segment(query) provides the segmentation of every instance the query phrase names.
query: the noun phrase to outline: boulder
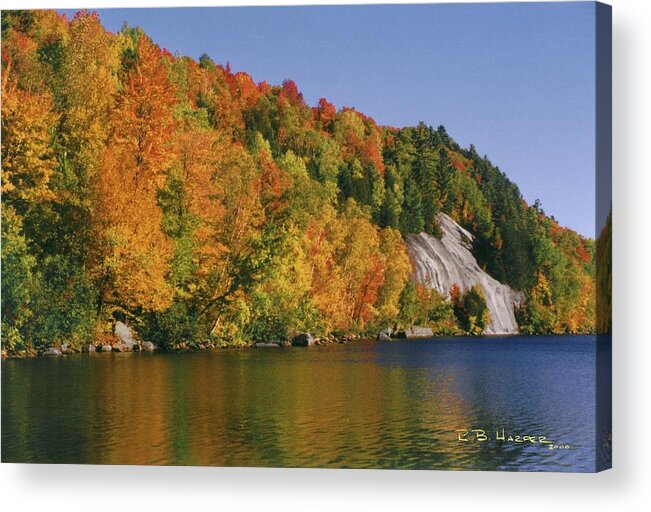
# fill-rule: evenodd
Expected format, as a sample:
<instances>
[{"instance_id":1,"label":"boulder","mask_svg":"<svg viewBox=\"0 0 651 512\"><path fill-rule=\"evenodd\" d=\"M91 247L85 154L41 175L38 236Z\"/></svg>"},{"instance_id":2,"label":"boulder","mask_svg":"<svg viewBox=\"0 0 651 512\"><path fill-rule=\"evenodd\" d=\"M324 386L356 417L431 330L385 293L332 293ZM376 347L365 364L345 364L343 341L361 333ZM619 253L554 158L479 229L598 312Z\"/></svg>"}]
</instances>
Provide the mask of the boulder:
<instances>
[{"instance_id":1,"label":"boulder","mask_svg":"<svg viewBox=\"0 0 651 512\"><path fill-rule=\"evenodd\" d=\"M82 346L82 352L87 353L92 353L96 352L96 347L92 344L86 344Z\"/></svg>"},{"instance_id":2,"label":"boulder","mask_svg":"<svg viewBox=\"0 0 651 512\"><path fill-rule=\"evenodd\" d=\"M377 339L379 341L390 341L390 335L385 331L383 331L378 334Z\"/></svg>"},{"instance_id":3,"label":"boulder","mask_svg":"<svg viewBox=\"0 0 651 512\"><path fill-rule=\"evenodd\" d=\"M156 348L154 344L152 342L146 341L141 344L141 350L144 352L154 352Z\"/></svg>"},{"instance_id":4,"label":"boulder","mask_svg":"<svg viewBox=\"0 0 651 512\"><path fill-rule=\"evenodd\" d=\"M434 334L432 328L419 326L415 326L411 328L411 333L412 337L432 337Z\"/></svg>"},{"instance_id":5,"label":"boulder","mask_svg":"<svg viewBox=\"0 0 651 512\"><path fill-rule=\"evenodd\" d=\"M292 346L313 346L315 342L314 337L309 333L300 333L292 338Z\"/></svg>"},{"instance_id":6,"label":"boulder","mask_svg":"<svg viewBox=\"0 0 651 512\"><path fill-rule=\"evenodd\" d=\"M406 244L413 267L412 279L430 289L435 289L443 296L449 298L454 285L464 292L477 284L482 287L485 293L487 306L490 312L490 323L485 330L485 334L517 334L519 330L515 314L524 300L523 294L498 281L484 271L476 260L472 250L475 237L445 214L439 213L436 219L442 234L440 239L426 233L411 234L406 237Z\"/></svg>"},{"instance_id":7,"label":"boulder","mask_svg":"<svg viewBox=\"0 0 651 512\"><path fill-rule=\"evenodd\" d=\"M111 345L109 344L105 344L101 346L101 352L111 352L113 349Z\"/></svg>"},{"instance_id":8,"label":"boulder","mask_svg":"<svg viewBox=\"0 0 651 512\"><path fill-rule=\"evenodd\" d=\"M396 337L409 339L414 338L432 337L434 335L432 329L428 327L414 326L415 327L408 328L402 331L397 332Z\"/></svg>"},{"instance_id":9,"label":"boulder","mask_svg":"<svg viewBox=\"0 0 651 512\"><path fill-rule=\"evenodd\" d=\"M256 348L279 348L283 346L283 342L279 341L271 341L267 342L258 342L253 345Z\"/></svg>"},{"instance_id":10,"label":"boulder","mask_svg":"<svg viewBox=\"0 0 651 512\"><path fill-rule=\"evenodd\" d=\"M45 350L44 355L49 356L60 356L62 355L62 351L60 349L53 347L49 347L49 348Z\"/></svg>"},{"instance_id":11,"label":"boulder","mask_svg":"<svg viewBox=\"0 0 651 512\"><path fill-rule=\"evenodd\" d=\"M120 321L117 321L115 325L114 331L115 335L119 340L121 344L125 345L132 349L135 344L137 343L135 339L132 331L127 325Z\"/></svg>"},{"instance_id":12,"label":"boulder","mask_svg":"<svg viewBox=\"0 0 651 512\"><path fill-rule=\"evenodd\" d=\"M133 347L136 345L128 345L123 343L119 343L113 346L113 351L120 352L129 352L133 351Z\"/></svg>"}]
</instances>

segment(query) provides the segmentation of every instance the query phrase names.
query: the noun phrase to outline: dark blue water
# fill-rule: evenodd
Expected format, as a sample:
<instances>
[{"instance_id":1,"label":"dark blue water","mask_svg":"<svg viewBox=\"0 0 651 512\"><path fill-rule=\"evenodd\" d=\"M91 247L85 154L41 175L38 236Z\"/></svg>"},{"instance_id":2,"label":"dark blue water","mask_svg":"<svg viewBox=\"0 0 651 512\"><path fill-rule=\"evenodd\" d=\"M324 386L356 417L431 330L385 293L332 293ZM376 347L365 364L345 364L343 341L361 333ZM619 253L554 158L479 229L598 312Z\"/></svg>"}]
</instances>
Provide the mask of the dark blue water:
<instances>
[{"instance_id":1,"label":"dark blue water","mask_svg":"<svg viewBox=\"0 0 651 512\"><path fill-rule=\"evenodd\" d=\"M607 420L596 433L596 414L608 418L610 410L596 407L597 349L602 368L610 367L610 344L599 346L594 336L558 337L463 338L364 343L307 348L230 350L179 354L99 354L50 359L3 361L2 366L2 461L11 462L214 465L247 466L387 468L547 471L591 471L609 461Z\"/></svg>"}]
</instances>

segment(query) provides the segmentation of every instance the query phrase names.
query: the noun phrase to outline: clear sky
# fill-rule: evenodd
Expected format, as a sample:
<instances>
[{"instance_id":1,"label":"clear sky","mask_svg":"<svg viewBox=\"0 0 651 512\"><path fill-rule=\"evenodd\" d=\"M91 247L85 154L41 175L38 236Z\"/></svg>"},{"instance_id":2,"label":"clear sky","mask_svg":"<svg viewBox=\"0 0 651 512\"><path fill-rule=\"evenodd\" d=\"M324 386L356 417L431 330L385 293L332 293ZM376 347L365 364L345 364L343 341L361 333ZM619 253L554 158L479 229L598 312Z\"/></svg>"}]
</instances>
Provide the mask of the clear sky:
<instances>
[{"instance_id":1,"label":"clear sky","mask_svg":"<svg viewBox=\"0 0 651 512\"><path fill-rule=\"evenodd\" d=\"M437 4L420 5L131 9L99 9L100 17L106 29L116 32L125 20L132 26L141 26L158 45L195 59L205 52L219 63L230 62L232 70L249 72L255 80L278 84L288 78L295 81L308 103L314 104L324 96L338 107L351 106L374 118L378 123L401 127L422 121L435 127L441 124L462 147L474 143L479 154L485 154L518 185L529 204L539 197L546 213L584 235L594 237L595 151L594 33L595 5L591 2L560 3Z\"/></svg>"}]
</instances>

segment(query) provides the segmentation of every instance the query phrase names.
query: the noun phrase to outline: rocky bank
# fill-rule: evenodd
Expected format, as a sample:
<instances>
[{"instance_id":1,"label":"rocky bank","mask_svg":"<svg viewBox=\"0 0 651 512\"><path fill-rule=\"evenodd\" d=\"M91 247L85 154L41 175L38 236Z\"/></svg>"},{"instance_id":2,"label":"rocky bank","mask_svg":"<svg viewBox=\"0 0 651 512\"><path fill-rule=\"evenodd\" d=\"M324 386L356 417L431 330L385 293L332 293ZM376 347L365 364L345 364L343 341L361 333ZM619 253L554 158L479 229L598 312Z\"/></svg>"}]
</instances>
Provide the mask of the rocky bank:
<instances>
[{"instance_id":1,"label":"rocky bank","mask_svg":"<svg viewBox=\"0 0 651 512\"><path fill-rule=\"evenodd\" d=\"M481 285L485 291L487 305L492 319L484 334L518 334L518 329L514 309L518 307L523 299L521 293L498 281L481 269L471 251L474 236L463 228L447 215L440 213L437 218L443 235L440 240L431 235L424 233L407 235L407 246L414 270L412 277L415 281L435 290L448 298L453 283L465 291L477 284Z\"/></svg>"}]
</instances>

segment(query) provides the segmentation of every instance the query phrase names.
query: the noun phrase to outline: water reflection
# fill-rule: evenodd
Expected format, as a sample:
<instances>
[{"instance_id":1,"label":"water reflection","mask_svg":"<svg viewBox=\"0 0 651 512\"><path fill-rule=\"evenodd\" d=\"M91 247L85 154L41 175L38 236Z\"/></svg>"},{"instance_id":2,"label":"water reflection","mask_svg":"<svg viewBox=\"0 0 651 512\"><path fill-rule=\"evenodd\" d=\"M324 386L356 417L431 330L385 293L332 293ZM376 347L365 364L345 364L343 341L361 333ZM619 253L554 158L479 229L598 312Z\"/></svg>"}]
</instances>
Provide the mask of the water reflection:
<instances>
[{"instance_id":1,"label":"water reflection","mask_svg":"<svg viewBox=\"0 0 651 512\"><path fill-rule=\"evenodd\" d=\"M78 463L204 465L231 466L340 467L538 470L594 470L595 461L595 341L593 337L514 338L432 340L341 345L303 349L263 349L182 354L101 354L52 359L2 362L2 461ZM497 442L458 442L456 429L484 429L492 437L498 428L515 434L540 435L571 446L570 450L548 450L544 445Z\"/></svg>"}]
</instances>

